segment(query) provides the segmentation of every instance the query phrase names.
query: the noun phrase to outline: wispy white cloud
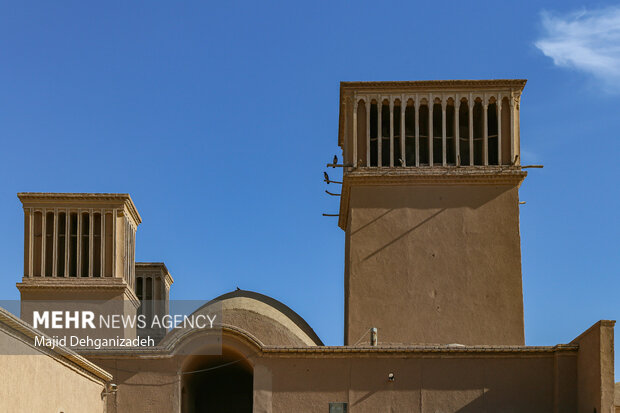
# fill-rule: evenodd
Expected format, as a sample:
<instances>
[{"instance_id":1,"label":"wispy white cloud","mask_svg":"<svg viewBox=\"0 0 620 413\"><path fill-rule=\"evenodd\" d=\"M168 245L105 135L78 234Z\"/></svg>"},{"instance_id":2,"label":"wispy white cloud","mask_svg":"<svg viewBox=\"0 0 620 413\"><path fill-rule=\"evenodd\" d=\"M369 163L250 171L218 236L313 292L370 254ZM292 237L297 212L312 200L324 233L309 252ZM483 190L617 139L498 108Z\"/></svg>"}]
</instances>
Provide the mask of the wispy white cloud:
<instances>
[{"instance_id":1,"label":"wispy white cloud","mask_svg":"<svg viewBox=\"0 0 620 413\"><path fill-rule=\"evenodd\" d=\"M609 91L620 92L620 5L603 9L593 10L582 10L568 14L561 15L545 12L541 13L544 36L534 43L545 55L553 59L555 65L579 70L589 73L602 82L602 86Z\"/></svg>"}]
</instances>

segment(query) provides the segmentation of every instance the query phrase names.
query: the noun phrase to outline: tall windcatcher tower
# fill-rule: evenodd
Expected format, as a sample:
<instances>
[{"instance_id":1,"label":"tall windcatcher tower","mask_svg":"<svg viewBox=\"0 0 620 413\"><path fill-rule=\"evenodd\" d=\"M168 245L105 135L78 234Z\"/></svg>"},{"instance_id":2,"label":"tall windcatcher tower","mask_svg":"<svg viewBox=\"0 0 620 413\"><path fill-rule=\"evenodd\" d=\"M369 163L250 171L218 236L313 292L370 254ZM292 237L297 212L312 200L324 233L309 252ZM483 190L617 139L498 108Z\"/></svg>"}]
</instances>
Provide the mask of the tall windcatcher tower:
<instances>
[{"instance_id":1,"label":"tall windcatcher tower","mask_svg":"<svg viewBox=\"0 0 620 413\"><path fill-rule=\"evenodd\" d=\"M524 339L518 189L526 174L520 167L519 102L526 80L451 80L446 81L378 82L342 82L340 91L339 145L343 152L344 165L339 225L346 233L345 252L345 344L352 344L370 328L378 328L379 340L384 343L523 345Z\"/></svg>"},{"instance_id":2,"label":"tall windcatcher tower","mask_svg":"<svg viewBox=\"0 0 620 413\"><path fill-rule=\"evenodd\" d=\"M96 303L102 303L118 302L119 306L105 307L105 311L113 310L128 315L135 315L139 304L135 291L135 237L137 228L141 221L140 215L128 194L56 193L19 193L18 196L24 207L24 274L21 283L16 284L21 294L22 318L30 322L32 306L25 307L23 303L35 301L90 300ZM135 330L128 330L125 334L135 336Z\"/></svg>"}]
</instances>

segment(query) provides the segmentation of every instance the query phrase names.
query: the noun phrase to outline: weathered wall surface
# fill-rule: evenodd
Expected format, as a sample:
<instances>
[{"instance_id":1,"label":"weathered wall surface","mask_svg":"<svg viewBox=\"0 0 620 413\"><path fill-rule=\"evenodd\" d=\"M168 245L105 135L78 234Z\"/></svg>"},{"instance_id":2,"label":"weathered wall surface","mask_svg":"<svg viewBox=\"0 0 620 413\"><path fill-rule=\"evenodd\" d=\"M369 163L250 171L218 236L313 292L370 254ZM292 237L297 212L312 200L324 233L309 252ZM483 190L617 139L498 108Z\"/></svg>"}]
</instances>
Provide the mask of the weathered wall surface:
<instances>
[{"instance_id":1,"label":"weathered wall surface","mask_svg":"<svg viewBox=\"0 0 620 413\"><path fill-rule=\"evenodd\" d=\"M106 401L100 396L105 388L105 382L95 380L79 370L48 355L15 338L0 331L0 349L4 350L0 358L0 412L21 413L43 412L84 413L100 413L104 411ZM6 355L6 349L11 349L12 355Z\"/></svg>"},{"instance_id":2,"label":"weathered wall surface","mask_svg":"<svg viewBox=\"0 0 620 413\"><path fill-rule=\"evenodd\" d=\"M142 412L158 413L175 412L180 412L180 378L177 374L178 368L178 360L170 359L132 359L128 358L110 359L91 358L89 358L114 376L113 380L119 387L117 394L109 396L107 408L107 413Z\"/></svg>"},{"instance_id":3,"label":"weathered wall surface","mask_svg":"<svg viewBox=\"0 0 620 413\"><path fill-rule=\"evenodd\" d=\"M108 413L132 411L148 411L154 413L190 411L181 409L183 378L180 374L217 366L224 369L229 363L244 362L253 375L253 412L272 413L291 411L320 413L327 411L330 402L347 402L350 413L403 412L411 413L517 412L590 413L594 411L608 413L614 409L613 356L613 322L602 321L590 328L570 345L551 347L491 347L487 346L469 347L436 346L400 348L386 347L363 348L310 346L293 348L277 347L256 348L252 343L229 332L224 334L224 356L198 356L170 357L163 354L155 358L149 355L108 359L95 357L91 359L114 375L120 391L108 402ZM203 392L199 386L185 388L192 392ZM388 380L389 373L394 373L394 381ZM186 394L190 401L196 394Z\"/></svg>"},{"instance_id":4,"label":"weathered wall surface","mask_svg":"<svg viewBox=\"0 0 620 413\"><path fill-rule=\"evenodd\" d=\"M345 343L354 344L370 327L378 327L380 343L458 343L470 345L524 345L524 335L518 200L517 186L504 185L376 186L355 186L351 187L349 221L346 232L345 269Z\"/></svg>"},{"instance_id":5,"label":"weathered wall surface","mask_svg":"<svg viewBox=\"0 0 620 413\"><path fill-rule=\"evenodd\" d=\"M258 364L264 383L267 370L271 375L271 405L263 404L257 412L278 412L293 411L318 413L327 411L329 402L347 402L351 413L391 411L397 412L577 412L574 383L576 379L576 354L572 352L564 355L565 366L558 370L553 353L526 356L512 355L458 356L412 356L366 357L360 356L311 358L302 356L261 359ZM391 371L396 377L392 383L387 379ZM565 389L557 386L571 386Z\"/></svg>"},{"instance_id":6,"label":"weathered wall surface","mask_svg":"<svg viewBox=\"0 0 620 413\"><path fill-rule=\"evenodd\" d=\"M591 413L595 408L597 412L612 412L614 408L614 327L615 321L601 320L588 329L572 342L579 344L579 352L577 362L578 379L577 383L578 387L578 413Z\"/></svg>"}]
</instances>

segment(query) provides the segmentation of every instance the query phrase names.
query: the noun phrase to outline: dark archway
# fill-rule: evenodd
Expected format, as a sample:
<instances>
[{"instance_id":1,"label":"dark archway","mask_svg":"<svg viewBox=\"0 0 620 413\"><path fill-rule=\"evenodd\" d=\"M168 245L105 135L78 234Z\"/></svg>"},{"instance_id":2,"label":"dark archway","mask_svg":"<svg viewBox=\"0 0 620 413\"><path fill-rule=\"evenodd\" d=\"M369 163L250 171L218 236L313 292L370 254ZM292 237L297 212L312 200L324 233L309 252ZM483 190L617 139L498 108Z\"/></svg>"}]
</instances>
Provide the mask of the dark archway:
<instances>
[{"instance_id":1,"label":"dark archway","mask_svg":"<svg viewBox=\"0 0 620 413\"><path fill-rule=\"evenodd\" d=\"M253 369L249 362L239 353L232 350L224 349L222 356L193 356L186 364L183 370L182 395L182 413L226 413L230 412L251 413L253 406Z\"/></svg>"}]
</instances>

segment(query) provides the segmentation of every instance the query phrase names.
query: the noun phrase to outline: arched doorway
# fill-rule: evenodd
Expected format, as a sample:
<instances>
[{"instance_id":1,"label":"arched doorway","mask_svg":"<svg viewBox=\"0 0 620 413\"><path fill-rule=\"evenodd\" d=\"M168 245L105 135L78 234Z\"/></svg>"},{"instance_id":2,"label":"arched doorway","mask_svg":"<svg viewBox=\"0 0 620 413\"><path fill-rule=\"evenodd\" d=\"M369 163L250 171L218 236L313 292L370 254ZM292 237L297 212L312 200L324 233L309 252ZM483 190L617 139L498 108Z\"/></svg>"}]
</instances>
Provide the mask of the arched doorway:
<instances>
[{"instance_id":1,"label":"arched doorway","mask_svg":"<svg viewBox=\"0 0 620 413\"><path fill-rule=\"evenodd\" d=\"M187 360L183 369L182 392L182 413L226 413L230 412L251 413L253 404L253 370L251 365L242 354L231 349L224 348L222 356L193 356Z\"/></svg>"}]
</instances>

